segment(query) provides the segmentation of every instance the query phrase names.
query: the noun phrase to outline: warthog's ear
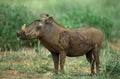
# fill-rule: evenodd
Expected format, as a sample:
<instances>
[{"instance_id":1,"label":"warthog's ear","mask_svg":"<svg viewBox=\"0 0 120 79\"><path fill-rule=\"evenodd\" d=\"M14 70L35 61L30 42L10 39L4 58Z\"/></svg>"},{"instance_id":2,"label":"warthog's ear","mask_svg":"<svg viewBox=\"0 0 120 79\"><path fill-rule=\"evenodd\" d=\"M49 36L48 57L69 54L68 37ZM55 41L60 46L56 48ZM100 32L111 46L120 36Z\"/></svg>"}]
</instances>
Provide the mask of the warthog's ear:
<instances>
[{"instance_id":1,"label":"warthog's ear","mask_svg":"<svg viewBox=\"0 0 120 79\"><path fill-rule=\"evenodd\" d=\"M53 17L50 17L44 21L46 22L44 23L48 24L52 22L53 22Z\"/></svg>"},{"instance_id":2,"label":"warthog's ear","mask_svg":"<svg viewBox=\"0 0 120 79\"><path fill-rule=\"evenodd\" d=\"M46 13L46 17L49 17L48 13L47 15Z\"/></svg>"},{"instance_id":3,"label":"warthog's ear","mask_svg":"<svg viewBox=\"0 0 120 79\"><path fill-rule=\"evenodd\" d=\"M49 17L49 20L53 20L53 17Z\"/></svg>"},{"instance_id":4,"label":"warthog's ear","mask_svg":"<svg viewBox=\"0 0 120 79\"><path fill-rule=\"evenodd\" d=\"M45 14L44 18L48 18L50 16L47 14Z\"/></svg>"}]
</instances>

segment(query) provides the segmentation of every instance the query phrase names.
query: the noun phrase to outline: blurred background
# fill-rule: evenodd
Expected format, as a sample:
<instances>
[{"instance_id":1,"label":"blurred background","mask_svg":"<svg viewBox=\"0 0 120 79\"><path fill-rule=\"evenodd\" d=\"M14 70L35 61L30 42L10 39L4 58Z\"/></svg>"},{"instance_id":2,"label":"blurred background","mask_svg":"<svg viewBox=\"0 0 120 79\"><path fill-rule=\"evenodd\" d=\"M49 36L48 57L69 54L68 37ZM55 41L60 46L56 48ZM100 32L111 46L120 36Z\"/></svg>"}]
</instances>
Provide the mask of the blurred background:
<instances>
[{"instance_id":1,"label":"blurred background","mask_svg":"<svg viewBox=\"0 0 120 79\"><path fill-rule=\"evenodd\" d=\"M38 40L34 40L24 41L21 40L16 37L16 31L20 29L23 24L28 24L32 22L34 20L38 18L40 18L46 14L46 13L53 17L57 22L63 25L68 28L78 28L83 27L88 24L92 27L94 27L102 30L104 34L104 41L102 49L103 54L101 55L105 57L102 59L106 60L102 64L104 68L103 69L104 73L109 72L111 73L109 74L116 74L117 71L120 66L120 63L115 63L115 61L120 61L119 58L120 58L120 54L118 53L120 48L120 1L118 0L0 0L0 51L13 51L17 50L17 51L25 46L26 47L36 47L35 50L36 51L41 52L38 50L40 47ZM1 56L0 61L4 62L4 57ZM21 54L17 56L22 58ZM13 57L10 54L11 58L13 60L14 54ZM104 58L107 57L109 56L108 60ZM120 76L120 74L117 74L117 77ZM115 56L115 57L117 59L111 58ZM105 63L109 61L106 65ZM23 57L25 57L24 56L22 53ZM109 60L114 60L112 61ZM107 55L106 53L107 51ZM115 72L114 70L115 68Z\"/></svg>"},{"instance_id":2,"label":"blurred background","mask_svg":"<svg viewBox=\"0 0 120 79\"><path fill-rule=\"evenodd\" d=\"M73 28L78 28L82 27L87 24L88 24L93 27L99 28L100 29L104 32L105 36L105 40L106 39L110 41L116 41L120 36L120 5L119 0L79 0L69 1L71 0L59 0L61 1L55 0L50 0L52 1L46 0L30 0L32 1L24 0L20 0L22 1L16 0L11 0L13 1L7 0L0 0L0 42L0 48L1 50L6 49L18 49L19 47L20 46L26 42L20 41L16 38L16 31L19 30L22 25L26 23L27 24L28 24L34 20L41 17L42 16L47 13L52 16L53 16L56 21L66 27ZM28 43L27 41L27 45L30 45L29 41ZM17 45L14 45L15 44Z\"/></svg>"}]
</instances>

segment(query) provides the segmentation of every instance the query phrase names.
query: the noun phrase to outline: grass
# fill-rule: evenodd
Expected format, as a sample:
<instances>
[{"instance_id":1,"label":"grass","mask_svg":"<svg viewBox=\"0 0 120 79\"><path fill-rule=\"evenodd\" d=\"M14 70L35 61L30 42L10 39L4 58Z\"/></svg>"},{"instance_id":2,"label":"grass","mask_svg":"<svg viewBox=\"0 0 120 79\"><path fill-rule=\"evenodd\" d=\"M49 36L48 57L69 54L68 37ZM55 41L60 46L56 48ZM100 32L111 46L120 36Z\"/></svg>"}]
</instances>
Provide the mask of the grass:
<instances>
[{"instance_id":1,"label":"grass","mask_svg":"<svg viewBox=\"0 0 120 79\"><path fill-rule=\"evenodd\" d=\"M107 43L107 41L112 41L119 40L120 34L119 28L120 22L120 11L119 9L120 5L119 0L78 0L74 0L74 2L69 0L49 0L51 1L43 0L20 0L22 1L17 0L13 0L12 2L8 0L4 0L4 1L0 0L0 5L0 50L12 50L8 52L4 51L4 52L0 51L0 78L7 79L15 79L13 78L22 79L74 79L80 79L78 78L85 79L119 79L120 77L120 73L119 67L120 69L120 62L119 64L120 58L119 59L120 56L119 51L116 50L111 48ZM91 27L94 27L102 30L104 34L105 40L103 44L103 45L100 58L101 58L101 72L100 76L89 76L90 70L90 66L88 62L86 60L85 56L78 57L72 58L67 57L66 59L65 70L67 74L65 75L64 75L59 72L59 74L57 75L53 75L54 71L52 59L50 54L47 50L40 46L38 40L35 40L31 42L31 40L27 41L23 41L16 38L16 31L19 30L24 23L28 24L37 18L39 18L45 14L46 13L47 13L54 17L55 20L59 23L63 25L68 28L78 28L83 27L87 24L91 25ZM23 46L35 46L34 48L26 49L22 49ZM16 49L18 50L16 51L12 51Z\"/></svg>"},{"instance_id":2,"label":"grass","mask_svg":"<svg viewBox=\"0 0 120 79\"><path fill-rule=\"evenodd\" d=\"M61 74L60 70L58 75L52 75L54 74L54 70L53 65L52 58L50 54L46 49L42 47L41 49L36 48L32 49L27 49L27 51L23 50L20 50L16 52L12 51L5 53L5 52L0 55L0 73L1 73L0 77L2 78L4 77L9 78L10 75L12 79L16 73L16 75L19 79L21 77L18 75L23 75L22 79L23 78L36 78L34 79L38 78L47 79L45 78L56 79L71 79L75 78L76 79L80 77L82 78L80 79L110 79L114 78L116 79L120 77L120 73L116 73L119 72L120 72L119 68L120 64L119 62L120 60L118 54L119 56L119 51L112 50L111 48L107 47L103 49L102 49L100 58L101 60L101 67L100 76L97 76L95 75L91 77L89 74L90 74L90 65L87 61L85 56L70 58L72 57L67 57L65 67L66 75ZM8 76L4 76L3 72L7 72L5 73L9 75ZM9 73L9 72L13 72L14 73ZM34 75L34 76L31 75L35 74ZM37 52L38 51L40 52Z\"/></svg>"},{"instance_id":3,"label":"grass","mask_svg":"<svg viewBox=\"0 0 120 79\"><path fill-rule=\"evenodd\" d=\"M13 48L13 49L17 49L23 44L25 44L25 42L21 41L18 40L16 36L16 33L19 27L20 30L20 26L24 24L25 21L26 23L31 21L33 18L33 16L28 9L27 12L24 6L17 6L13 8L9 5L7 4L0 4L0 18L1 16L0 21L0 42L1 40L0 45L0 50L9 50ZM30 42L26 42L26 44L28 43ZM22 13L23 12L25 13ZM32 17L29 17L30 16ZM14 45L15 44L17 45Z\"/></svg>"}]
</instances>

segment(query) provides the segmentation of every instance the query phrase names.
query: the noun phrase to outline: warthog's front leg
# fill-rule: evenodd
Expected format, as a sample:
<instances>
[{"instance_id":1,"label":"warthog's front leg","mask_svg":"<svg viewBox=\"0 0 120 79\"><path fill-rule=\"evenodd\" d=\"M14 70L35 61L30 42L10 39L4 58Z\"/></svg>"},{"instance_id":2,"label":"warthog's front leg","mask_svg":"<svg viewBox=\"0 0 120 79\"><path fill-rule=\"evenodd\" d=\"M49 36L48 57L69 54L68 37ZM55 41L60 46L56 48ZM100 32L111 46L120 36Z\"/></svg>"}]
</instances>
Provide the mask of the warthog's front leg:
<instances>
[{"instance_id":1,"label":"warthog's front leg","mask_svg":"<svg viewBox=\"0 0 120 79\"><path fill-rule=\"evenodd\" d=\"M63 51L61 51L60 54L60 65L61 71L64 75L65 74L64 67L66 55L67 54Z\"/></svg>"},{"instance_id":2,"label":"warthog's front leg","mask_svg":"<svg viewBox=\"0 0 120 79\"><path fill-rule=\"evenodd\" d=\"M52 53L53 62L54 62L55 74L58 74L58 69L59 65L58 67L59 63L59 53Z\"/></svg>"}]
</instances>

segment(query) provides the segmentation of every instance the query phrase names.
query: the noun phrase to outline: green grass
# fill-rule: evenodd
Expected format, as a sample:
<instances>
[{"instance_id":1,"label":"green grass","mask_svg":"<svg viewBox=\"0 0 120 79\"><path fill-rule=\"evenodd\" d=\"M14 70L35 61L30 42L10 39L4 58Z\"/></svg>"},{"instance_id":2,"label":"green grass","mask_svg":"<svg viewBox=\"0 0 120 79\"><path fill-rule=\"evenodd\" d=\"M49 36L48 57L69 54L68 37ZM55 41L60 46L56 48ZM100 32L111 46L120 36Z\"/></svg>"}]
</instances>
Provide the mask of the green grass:
<instances>
[{"instance_id":1,"label":"green grass","mask_svg":"<svg viewBox=\"0 0 120 79\"><path fill-rule=\"evenodd\" d=\"M91 77L90 74L90 65L87 61L85 56L77 57L67 57L66 60L65 69L66 73L65 75L61 74L60 69L58 75L53 75L54 73L54 69L51 55L48 51L43 48L42 49L36 48L35 48L30 51L28 51L8 52L5 54L1 55L0 60L0 73L1 73L0 77L3 77L3 71L7 71L10 70L14 72L17 71L17 72L20 73L16 75L19 76L19 74L25 75L23 76L27 77L36 78L39 76L39 78L46 79L46 78L57 79L71 79L75 78L76 79L80 77L82 79L114 79L112 78L118 79L120 77L120 73L117 72L120 72L119 68L120 66L119 60L120 61L118 54L120 56L119 51L112 50L111 48L107 47L103 49L102 49L100 57L101 63L100 75L98 76L95 75ZM36 52L37 49L40 52ZM34 76L30 76L33 74L34 74ZM10 74L13 75L14 78L14 74ZM9 77L10 76L6 77L9 78ZM10 73L5 73L8 74ZM26 75L27 74L29 75Z\"/></svg>"},{"instance_id":2,"label":"green grass","mask_svg":"<svg viewBox=\"0 0 120 79\"><path fill-rule=\"evenodd\" d=\"M16 49L17 49L23 44L25 44L25 42L21 41L18 40L16 36L16 33L19 28L20 30L20 26L21 26L25 23L29 24L27 23L31 21L32 21L33 17L33 15L28 9L26 12L26 8L23 6L15 6L13 9L10 5L4 4L0 4L0 18L1 16L0 21L0 42L1 40L0 45L0 50L10 50L11 48ZM29 45L29 42L26 42L26 44L28 43ZM17 45L14 45L15 44Z\"/></svg>"}]
</instances>

